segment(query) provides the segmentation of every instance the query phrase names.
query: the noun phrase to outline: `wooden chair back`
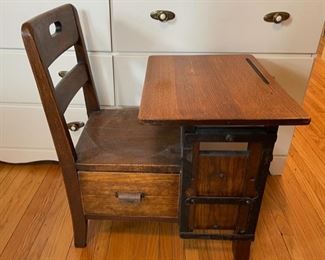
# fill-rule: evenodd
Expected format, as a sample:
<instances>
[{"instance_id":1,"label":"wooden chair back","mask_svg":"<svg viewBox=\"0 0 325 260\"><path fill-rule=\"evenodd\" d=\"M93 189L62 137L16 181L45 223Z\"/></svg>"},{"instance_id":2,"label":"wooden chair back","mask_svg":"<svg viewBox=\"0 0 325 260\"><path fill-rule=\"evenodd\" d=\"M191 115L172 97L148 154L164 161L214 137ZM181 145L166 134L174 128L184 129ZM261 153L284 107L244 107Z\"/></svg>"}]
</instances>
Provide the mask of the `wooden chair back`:
<instances>
[{"instance_id":1,"label":"wooden chair back","mask_svg":"<svg viewBox=\"0 0 325 260\"><path fill-rule=\"evenodd\" d=\"M32 68L52 136L61 166L74 164L76 160L76 154L64 116L64 113L73 98L82 86L88 115L92 112L100 110L99 104L94 84L80 24L77 11L74 6L70 4L66 4L37 16L22 25L22 36L27 54ZM77 63L62 79L55 87L49 71L49 67L62 53L74 46ZM50 26L54 26L55 30L52 34L50 31Z\"/></svg>"}]
</instances>

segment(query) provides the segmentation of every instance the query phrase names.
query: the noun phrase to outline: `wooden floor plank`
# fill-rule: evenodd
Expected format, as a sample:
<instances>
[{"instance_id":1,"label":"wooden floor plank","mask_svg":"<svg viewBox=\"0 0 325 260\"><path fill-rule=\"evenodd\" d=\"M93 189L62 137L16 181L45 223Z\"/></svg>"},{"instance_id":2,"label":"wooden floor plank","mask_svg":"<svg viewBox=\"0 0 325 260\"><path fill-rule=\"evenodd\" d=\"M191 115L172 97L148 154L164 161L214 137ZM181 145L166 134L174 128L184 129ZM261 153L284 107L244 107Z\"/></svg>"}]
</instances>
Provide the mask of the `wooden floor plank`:
<instances>
[{"instance_id":1,"label":"wooden floor plank","mask_svg":"<svg viewBox=\"0 0 325 260\"><path fill-rule=\"evenodd\" d=\"M268 243L263 243L262 248L265 253L265 257L282 260L287 260L292 259L287 249L286 243L282 236L282 229L276 228L278 227L277 222L277 218L274 218L273 215L274 214L273 210L270 210L270 203L266 194L271 191L269 189L266 193L264 198L264 202L267 206L267 208L264 207L261 212L259 220L258 228L263 230L258 236L260 240L264 241L268 241ZM253 254L254 256L254 251Z\"/></svg>"},{"instance_id":2,"label":"wooden floor plank","mask_svg":"<svg viewBox=\"0 0 325 260\"><path fill-rule=\"evenodd\" d=\"M55 198L58 190L63 184L58 167L53 165L47 166L41 165L36 167L40 171L27 171L24 167L24 171L29 174L24 176L25 180L33 179L36 182L38 175L43 176L44 181L38 187L37 193L33 192L32 200L28 195L32 193L25 194L24 190L28 191L31 187L32 181L29 181L24 187L20 186L16 191L14 198L16 198L18 207L20 207L18 202L27 200L28 197L30 203L25 211L21 214L19 223L15 229L11 231L11 236L0 257L0 259L25 259L29 253L30 250L37 235L45 220ZM16 216L15 211L9 209L10 215L11 218ZM35 165L31 168L34 169ZM46 175L44 179L44 175Z\"/></svg>"},{"instance_id":3,"label":"wooden floor plank","mask_svg":"<svg viewBox=\"0 0 325 260\"><path fill-rule=\"evenodd\" d=\"M54 200L38 233L36 237L33 242L26 259L62 259L66 257L71 241L73 236L71 228L71 219L67 200L63 184L61 185L58 190Z\"/></svg>"},{"instance_id":4,"label":"wooden floor plank","mask_svg":"<svg viewBox=\"0 0 325 260\"><path fill-rule=\"evenodd\" d=\"M122 260L129 259L158 259L159 237L159 223L129 222L113 222L111 231L111 235L109 243L109 249L107 257L110 259Z\"/></svg>"},{"instance_id":5,"label":"wooden floor plank","mask_svg":"<svg viewBox=\"0 0 325 260\"><path fill-rule=\"evenodd\" d=\"M181 260L185 260L185 256L183 250L183 240L179 238L179 228L177 224L165 223L159 223L159 254L158 259L164 260L163 259L177 260L177 259Z\"/></svg>"},{"instance_id":6,"label":"wooden floor plank","mask_svg":"<svg viewBox=\"0 0 325 260\"><path fill-rule=\"evenodd\" d=\"M318 180L318 179L313 177L309 168L305 163L305 162L299 155L296 149L293 146L292 151L292 155L290 155L287 161L287 164L291 171L294 175L296 180L303 189L304 193L317 213L320 219L325 226L325 188ZM294 160L293 158L299 158L298 160Z\"/></svg>"},{"instance_id":7,"label":"wooden floor plank","mask_svg":"<svg viewBox=\"0 0 325 260\"><path fill-rule=\"evenodd\" d=\"M4 191L0 198L0 254L2 253L17 226L29 205L35 193L43 181L49 167L44 168L37 165L32 165L24 167L15 166L16 170L7 176L10 181L3 181L2 184L9 185L2 191Z\"/></svg>"},{"instance_id":8,"label":"wooden floor plank","mask_svg":"<svg viewBox=\"0 0 325 260\"><path fill-rule=\"evenodd\" d=\"M96 259L108 259L108 253L110 234L112 222L107 220L103 221L98 221L90 220L89 223L88 236L88 240L87 247L83 248L75 248L73 242L71 243L68 254L66 260Z\"/></svg>"},{"instance_id":9,"label":"wooden floor plank","mask_svg":"<svg viewBox=\"0 0 325 260\"><path fill-rule=\"evenodd\" d=\"M73 242L71 243L69 251L66 259L70 260L97 259L108 259L109 240L110 240L111 229L112 221L99 221L89 220L88 240L87 247L83 248L75 248Z\"/></svg>"},{"instance_id":10,"label":"wooden floor plank","mask_svg":"<svg viewBox=\"0 0 325 260\"><path fill-rule=\"evenodd\" d=\"M1 185L2 181L7 177L9 173L12 169L14 166L10 164L8 164L0 163L0 191L4 192L4 187L8 187L8 184Z\"/></svg>"},{"instance_id":11,"label":"wooden floor plank","mask_svg":"<svg viewBox=\"0 0 325 260\"><path fill-rule=\"evenodd\" d=\"M288 248L293 247L290 249L296 253L299 247L304 249L301 251L303 259L321 259L324 255L323 248L325 248L325 243L324 236L325 238L324 227L320 219L316 212L312 207L310 203L301 190L293 175L290 171L286 171L286 178L270 178L269 183L273 186L277 186L278 188L275 198L277 198L276 202L280 205L281 204L285 219L289 219L291 228L289 235L290 239L288 244ZM295 236L296 244L292 245L291 235ZM298 200L297 198L297 194L302 193Z\"/></svg>"}]
</instances>

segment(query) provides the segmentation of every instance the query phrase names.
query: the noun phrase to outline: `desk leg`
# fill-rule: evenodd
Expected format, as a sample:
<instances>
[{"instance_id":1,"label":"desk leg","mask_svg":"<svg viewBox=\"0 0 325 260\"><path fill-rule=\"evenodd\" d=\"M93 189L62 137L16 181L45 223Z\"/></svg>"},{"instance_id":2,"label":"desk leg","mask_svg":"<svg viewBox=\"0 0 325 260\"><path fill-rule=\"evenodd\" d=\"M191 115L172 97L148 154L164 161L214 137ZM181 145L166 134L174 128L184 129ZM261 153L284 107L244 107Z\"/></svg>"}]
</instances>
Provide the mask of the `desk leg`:
<instances>
[{"instance_id":1,"label":"desk leg","mask_svg":"<svg viewBox=\"0 0 325 260\"><path fill-rule=\"evenodd\" d=\"M234 260L249 260L250 255L250 251L251 241L233 241L232 246Z\"/></svg>"}]
</instances>

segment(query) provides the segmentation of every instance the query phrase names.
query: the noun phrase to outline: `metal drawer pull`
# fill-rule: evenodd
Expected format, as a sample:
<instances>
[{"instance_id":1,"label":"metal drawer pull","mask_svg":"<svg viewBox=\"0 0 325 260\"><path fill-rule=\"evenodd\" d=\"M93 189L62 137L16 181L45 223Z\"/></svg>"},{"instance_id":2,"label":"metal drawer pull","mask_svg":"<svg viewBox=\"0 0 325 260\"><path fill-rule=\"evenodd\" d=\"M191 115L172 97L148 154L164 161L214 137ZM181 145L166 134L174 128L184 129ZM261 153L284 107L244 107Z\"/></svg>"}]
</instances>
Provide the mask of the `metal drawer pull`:
<instances>
[{"instance_id":1,"label":"metal drawer pull","mask_svg":"<svg viewBox=\"0 0 325 260\"><path fill-rule=\"evenodd\" d=\"M172 11L162 10L158 10L151 12L150 16L154 19L158 20L162 22L166 22L175 18L175 13L171 12Z\"/></svg>"},{"instance_id":2,"label":"metal drawer pull","mask_svg":"<svg viewBox=\"0 0 325 260\"><path fill-rule=\"evenodd\" d=\"M290 18L290 14L286 12L272 12L267 14L264 17L264 21L268 22L272 22L278 24Z\"/></svg>"},{"instance_id":3,"label":"metal drawer pull","mask_svg":"<svg viewBox=\"0 0 325 260\"><path fill-rule=\"evenodd\" d=\"M58 74L62 79L68 72L69 71L59 71Z\"/></svg>"},{"instance_id":4,"label":"metal drawer pull","mask_svg":"<svg viewBox=\"0 0 325 260\"><path fill-rule=\"evenodd\" d=\"M120 201L130 203L140 203L143 198L144 198L144 193L140 192L136 193L126 192L116 192L115 195Z\"/></svg>"},{"instance_id":5,"label":"metal drawer pull","mask_svg":"<svg viewBox=\"0 0 325 260\"><path fill-rule=\"evenodd\" d=\"M67 124L69 130L75 132L77 131L85 125L84 122L78 121L74 122L71 122Z\"/></svg>"}]
</instances>

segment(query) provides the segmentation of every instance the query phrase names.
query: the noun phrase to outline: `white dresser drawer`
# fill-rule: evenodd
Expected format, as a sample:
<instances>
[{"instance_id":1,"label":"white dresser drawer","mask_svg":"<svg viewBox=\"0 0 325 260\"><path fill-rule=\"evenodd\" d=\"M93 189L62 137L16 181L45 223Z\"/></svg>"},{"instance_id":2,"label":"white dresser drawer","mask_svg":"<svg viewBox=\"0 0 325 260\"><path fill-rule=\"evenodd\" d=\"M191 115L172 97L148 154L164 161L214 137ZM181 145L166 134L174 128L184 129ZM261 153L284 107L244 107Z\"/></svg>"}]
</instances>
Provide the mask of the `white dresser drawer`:
<instances>
[{"instance_id":1,"label":"white dresser drawer","mask_svg":"<svg viewBox=\"0 0 325 260\"><path fill-rule=\"evenodd\" d=\"M112 15L113 47L114 51L155 52L238 52L263 53L315 53L324 21L324 8L325 2L321 0L299 0L277 1L273 0L257 1L240 0L234 1L205 0L201 1L190 0L186 1L182 0L169 1L157 0L146 1L136 0L112 0ZM292 16L281 24L269 23L263 20L264 15L277 11L286 11ZM175 13L175 19L165 22L161 22L150 17L150 13L156 10L168 10Z\"/></svg>"},{"instance_id":2,"label":"white dresser drawer","mask_svg":"<svg viewBox=\"0 0 325 260\"><path fill-rule=\"evenodd\" d=\"M1 125L2 137L2 141L0 144L0 161L13 162L25 162L37 160L56 160L57 158L54 149L54 147L44 112L42 107L33 105L32 106L20 105L12 106L4 105L0 105L0 116L2 115ZM69 107L65 114L66 122L79 121L87 122L87 116L85 108ZM78 130L80 131L72 132L70 130L71 137L75 145L83 129ZM35 156L26 156L23 152L27 150L36 151L45 151L44 156L40 153L34 152ZM18 154L24 154L24 156L14 156L18 150ZM9 152L8 154L4 154L5 150ZM10 151L15 151L11 156Z\"/></svg>"},{"instance_id":3,"label":"white dresser drawer","mask_svg":"<svg viewBox=\"0 0 325 260\"><path fill-rule=\"evenodd\" d=\"M67 3L67 1L58 0L46 1L33 0L31 1L17 1L13 0L9 1L4 1L0 0L0 48L24 48L20 32L21 24L34 16L63 4ZM109 0L103 0L86 1L82 0L72 0L68 2L74 5L78 10L87 48L90 51L111 51Z\"/></svg>"},{"instance_id":4,"label":"white dresser drawer","mask_svg":"<svg viewBox=\"0 0 325 260\"><path fill-rule=\"evenodd\" d=\"M0 65L2 69L0 71L0 102L5 103L40 103L40 99L34 78L25 51L21 50L0 50ZM107 53L89 53L89 57L97 90L101 105L114 105L114 91L113 80L112 57ZM70 70L76 63L75 53L67 52L55 61L49 68L55 85L60 79L58 72L62 70ZM84 99L81 90L71 103L74 104L84 104Z\"/></svg>"}]
</instances>

